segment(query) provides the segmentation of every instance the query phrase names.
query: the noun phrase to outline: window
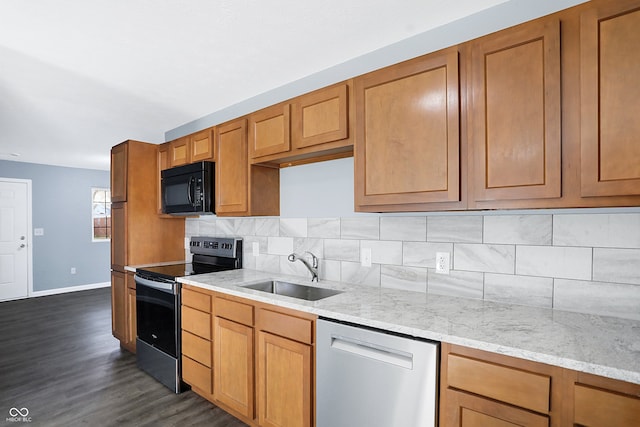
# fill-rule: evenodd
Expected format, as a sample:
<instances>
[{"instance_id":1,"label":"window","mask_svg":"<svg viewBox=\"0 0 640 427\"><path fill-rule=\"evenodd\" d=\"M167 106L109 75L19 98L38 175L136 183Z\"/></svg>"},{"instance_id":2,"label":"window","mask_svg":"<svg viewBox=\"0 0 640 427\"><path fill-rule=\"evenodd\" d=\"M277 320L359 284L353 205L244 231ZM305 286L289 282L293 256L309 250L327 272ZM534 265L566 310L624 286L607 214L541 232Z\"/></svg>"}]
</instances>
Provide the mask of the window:
<instances>
[{"instance_id":1,"label":"window","mask_svg":"<svg viewBox=\"0 0 640 427\"><path fill-rule=\"evenodd\" d=\"M92 241L97 242L106 241L110 241L111 235L111 200L110 189L100 188L92 188Z\"/></svg>"}]
</instances>

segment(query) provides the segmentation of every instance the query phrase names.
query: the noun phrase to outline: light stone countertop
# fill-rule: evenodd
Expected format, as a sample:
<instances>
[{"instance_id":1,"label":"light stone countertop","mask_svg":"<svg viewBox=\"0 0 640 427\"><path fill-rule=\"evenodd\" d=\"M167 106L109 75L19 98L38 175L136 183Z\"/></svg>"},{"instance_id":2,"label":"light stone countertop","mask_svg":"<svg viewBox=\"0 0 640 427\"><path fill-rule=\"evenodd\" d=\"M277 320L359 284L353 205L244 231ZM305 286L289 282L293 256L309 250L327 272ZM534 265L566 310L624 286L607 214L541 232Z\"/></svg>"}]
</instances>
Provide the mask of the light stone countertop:
<instances>
[{"instance_id":1,"label":"light stone countertop","mask_svg":"<svg viewBox=\"0 0 640 427\"><path fill-rule=\"evenodd\" d=\"M240 286L273 279L308 285L313 284L304 278L244 269L178 278L179 282L227 294L336 319L428 339L450 343L548 364L634 383L640 384L640 321L477 300L361 286L323 280L317 285L327 288L343 290L343 293L314 302L247 289Z\"/></svg>"}]
</instances>

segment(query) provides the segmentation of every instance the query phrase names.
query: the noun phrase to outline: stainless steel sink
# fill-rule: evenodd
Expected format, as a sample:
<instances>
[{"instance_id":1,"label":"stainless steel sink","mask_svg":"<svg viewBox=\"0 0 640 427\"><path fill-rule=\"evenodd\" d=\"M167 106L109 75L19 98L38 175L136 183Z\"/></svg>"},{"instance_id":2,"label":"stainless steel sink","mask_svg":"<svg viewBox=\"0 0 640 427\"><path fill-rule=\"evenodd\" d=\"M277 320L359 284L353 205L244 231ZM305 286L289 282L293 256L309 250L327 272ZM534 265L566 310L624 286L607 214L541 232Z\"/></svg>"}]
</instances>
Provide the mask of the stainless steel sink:
<instances>
[{"instance_id":1,"label":"stainless steel sink","mask_svg":"<svg viewBox=\"0 0 640 427\"><path fill-rule=\"evenodd\" d=\"M251 289L273 294L282 295L309 301L315 301L342 293L341 291L318 287L309 286L281 281L272 280L243 286L244 288Z\"/></svg>"}]
</instances>

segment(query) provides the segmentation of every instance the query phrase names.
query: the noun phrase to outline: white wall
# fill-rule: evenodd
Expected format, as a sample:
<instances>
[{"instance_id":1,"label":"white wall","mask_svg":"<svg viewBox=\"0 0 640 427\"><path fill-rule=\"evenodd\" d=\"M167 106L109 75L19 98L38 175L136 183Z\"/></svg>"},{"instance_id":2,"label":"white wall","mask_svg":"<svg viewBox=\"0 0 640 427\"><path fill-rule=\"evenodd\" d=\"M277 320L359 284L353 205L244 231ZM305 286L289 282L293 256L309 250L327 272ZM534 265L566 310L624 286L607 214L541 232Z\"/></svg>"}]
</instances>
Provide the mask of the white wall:
<instances>
[{"instance_id":1,"label":"white wall","mask_svg":"<svg viewBox=\"0 0 640 427\"><path fill-rule=\"evenodd\" d=\"M580 4L587 0L509 0L494 7L443 26L439 27L342 63L280 87L253 97L185 124L177 128L169 130L165 133L165 141L169 141L205 128L219 124L297 96L377 69L461 43L512 26ZM340 45L333 48L339 49Z\"/></svg>"}]
</instances>

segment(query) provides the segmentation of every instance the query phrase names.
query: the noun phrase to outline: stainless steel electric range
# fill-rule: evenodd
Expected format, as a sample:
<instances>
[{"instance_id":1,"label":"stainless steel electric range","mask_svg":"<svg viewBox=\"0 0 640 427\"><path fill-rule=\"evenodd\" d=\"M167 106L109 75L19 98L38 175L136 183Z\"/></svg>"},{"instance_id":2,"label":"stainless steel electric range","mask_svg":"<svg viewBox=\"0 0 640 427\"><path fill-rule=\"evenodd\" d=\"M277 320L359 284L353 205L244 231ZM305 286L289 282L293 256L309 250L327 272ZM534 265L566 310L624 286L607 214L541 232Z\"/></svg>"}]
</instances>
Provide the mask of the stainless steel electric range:
<instances>
[{"instance_id":1,"label":"stainless steel electric range","mask_svg":"<svg viewBox=\"0 0 640 427\"><path fill-rule=\"evenodd\" d=\"M242 238L202 237L191 237L190 244L190 251L193 256L192 262L167 265L160 265L138 268L135 275L136 289L136 311L137 329L136 350L138 367L178 394L189 387L181 381L181 309L180 284L175 280L179 277L242 268Z\"/></svg>"}]
</instances>

